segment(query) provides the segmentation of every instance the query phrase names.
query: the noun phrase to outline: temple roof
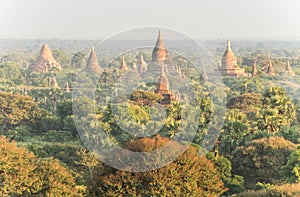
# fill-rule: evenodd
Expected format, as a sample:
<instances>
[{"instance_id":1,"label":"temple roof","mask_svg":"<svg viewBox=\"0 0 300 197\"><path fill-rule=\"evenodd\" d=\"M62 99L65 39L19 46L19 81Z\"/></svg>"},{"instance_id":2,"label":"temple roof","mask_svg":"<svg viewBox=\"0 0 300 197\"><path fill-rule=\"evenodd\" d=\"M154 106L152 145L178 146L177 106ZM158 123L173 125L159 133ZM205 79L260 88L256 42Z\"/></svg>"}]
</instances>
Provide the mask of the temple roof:
<instances>
[{"instance_id":1,"label":"temple roof","mask_svg":"<svg viewBox=\"0 0 300 197\"><path fill-rule=\"evenodd\" d=\"M239 68L237 64L237 59L235 55L234 54L231 49L230 40L228 40L227 43L227 47L222 59L221 64L221 69L232 69Z\"/></svg>"},{"instance_id":2,"label":"temple roof","mask_svg":"<svg viewBox=\"0 0 300 197\"><path fill-rule=\"evenodd\" d=\"M86 72L90 72L96 74L100 74L102 70L98 62L98 59L93 45L91 48L91 51L88 59L87 62L85 69L84 69Z\"/></svg>"},{"instance_id":3,"label":"temple roof","mask_svg":"<svg viewBox=\"0 0 300 197\"><path fill-rule=\"evenodd\" d=\"M128 69L125 59L124 55L122 58L121 67L120 65L120 70L125 71L129 70Z\"/></svg>"},{"instance_id":4,"label":"temple roof","mask_svg":"<svg viewBox=\"0 0 300 197\"><path fill-rule=\"evenodd\" d=\"M51 50L47 44L44 44L39 52L37 59L34 63L29 66L29 70L33 71L42 72L49 72L51 68L54 68L60 71L61 70L62 70L60 63L57 62L54 58Z\"/></svg>"},{"instance_id":5,"label":"temple roof","mask_svg":"<svg viewBox=\"0 0 300 197\"><path fill-rule=\"evenodd\" d=\"M41 49L39 53L38 59L44 60L48 60L52 61L55 60L53 56L52 52L48 45L49 44L44 44Z\"/></svg>"},{"instance_id":6,"label":"temple roof","mask_svg":"<svg viewBox=\"0 0 300 197\"><path fill-rule=\"evenodd\" d=\"M161 32L159 30L159 33L154 49L152 53L152 61L158 62L166 60L168 57L168 53L165 46Z\"/></svg>"}]
</instances>

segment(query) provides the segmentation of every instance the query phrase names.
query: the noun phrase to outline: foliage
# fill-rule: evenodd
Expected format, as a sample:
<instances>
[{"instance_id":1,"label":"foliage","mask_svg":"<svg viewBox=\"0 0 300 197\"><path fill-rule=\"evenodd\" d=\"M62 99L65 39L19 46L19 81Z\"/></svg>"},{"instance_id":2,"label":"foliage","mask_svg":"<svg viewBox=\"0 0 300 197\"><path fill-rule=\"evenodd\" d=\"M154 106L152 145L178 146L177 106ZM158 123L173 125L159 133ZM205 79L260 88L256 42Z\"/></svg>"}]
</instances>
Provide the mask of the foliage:
<instances>
[{"instance_id":1,"label":"foliage","mask_svg":"<svg viewBox=\"0 0 300 197\"><path fill-rule=\"evenodd\" d=\"M130 100L135 101L138 105L143 106L150 106L155 103L156 103L162 99L162 96L159 95L151 92L139 90L137 90L132 93L130 97Z\"/></svg>"},{"instance_id":2,"label":"foliage","mask_svg":"<svg viewBox=\"0 0 300 197\"><path fill-rule=\"evenodd\" d=\"M164 167L150 171L142 172L132 172L116 170L108 166L103 167L100 165L93 168L93 176L88 184L88 188L91 194L95 196L158 196L163 194L165 196L219 196L225 191L226 191L219 175L212 162L203 157L199 156L199 150L196 148L191 146L175 161ZM128 149L141 152L150 151L166 145L170 141L166 138L162 138L158 136L154 138L142 138L126 144ZM112 155L112 157L116 157L118 155ZM130 165L126 167L130 170ZM177 147L182 145L176 144Z\"/></svg>"},{"instance_id":3,"label":"foliage","mask_svg":"<svg viewBox=\"0 0 300 197\"><path fill-rule=\"evenodd\" d=\"M25 79L20 67L16 64L12 62L6 62L0 64L0 83L1 85L10 86L20 85L25 83Z\"/></svg>"},{"instance_id":4,"label":"foliage","mask_svg":"<svg viewBox=\"0 0 300 197\"><path fill-rule=\"evenodd\" d=\"M52 51L53 55L53 56L56 60L57 61L61 64L63 68L67 67L71 67L70 66L71 61L68 55L62 50L60 50L56 49Z\"/></svg>"},{"instance_id":5,"label":"foliage","mask_svg":"<svg viewBox=\"0 0 300 197\"><path fill-rule=\"evenodd\" d=\"M6 128L11 128L22 125L32 125L36 123L38 118L39 118L43 115L42 111L30 96L24 96L19 94L15 94L4 92L0 92L0 123L1 127Z\"/></svg>"},{"instance_id":6,"label":"foliage","mask_svg":"<svg viewBox=\"0 0 300 197\"><path fill-rule=\"evenodd\" d=\"M292 121L296 118L295 109L295 107L292 101L288 97L286 93L283 88L275 87L269 87L264 94L264 97L262 103L262 107L259 114L258 123L259 129L264 130L271 133L277 133L283 125L284 126L289 126Z\"/></svg>"},{"instance_id":7,"label":"foliage","mask_svg":"<svg viewBox=\"0 0 300 197\"><path fill-rule=\"evenodd\" d=\"M283 167L283 171L282 174L285 178L286 176L287 181L291 183L299 182L300 180L300 149L297 150L291 154L289 159L287 165Z\"/></svg>"},{"instance_id":8,"label":"foliage","mask_svg":"<svg viewBox=\"0 0 300 197\"><path fill-rule=\"evenodd\" d=\"M232 160L233 170L234 173L243 176L245 181L245 186L248 188L253 188L257 182L270 183L281 183L282 179L280 172L282 167L286 164L291 153L296 149L297 146L281 137L268 137L270 138L265 138L254 140L244 146L239 147L234 151Z\"/></svg>"},{"instance_id":9,"label":"foliage","mask_svg":"<svg viewBox=\"0 0 300 197\"><path fill-rule=\"evenodd\" d=\"M7 195L14 196L58 196L72 196L77 194L75 180L74 176L56 160L40 160L31 152L23 148L18 147L14 142L9 142L5 137L1 137L0 140L0 177L0 194L7 196Z\"/></svg>"},{"instance_id":10,"label":"foliage","mask_svg":"<svg viewBox=\"0 0 300 197\"><path fill-rule=\"evenodd\" d=\"M222 154L227 155L231 155L235 148L238 146L244 145L247 140L249 137L250 132L249 123L245 114L239 110L237 109L232 109L226 112L226 118L224 124L223 129L219 138L219 150Z\"/></svg>"},{"instance_id":11,"label":"foliage","mask_svg":"<svg viewBox=\"0 0 300 197\"><path fill-rule=\"evenodd\" d=\"M256 119L252 116L254 115L254 117L261 107L262 103L261 98L261 94L255 93L246 93L239 95L230 99L227 104L227 107L230 109L236 108L247 114L247 117L253 120L254 119Z\"/></svg>"},{"instance_id":12,"label":"foliage","mask_svg":"<svg viewBox=\"0 0 300 197\"><path fill-rule=\"evenodd\" d=\"M244 185L243 187L244 182L243 177L236 175L232 175L231 170L232 172L232 168L231 163L229 160L222 156L215 156L214 153L208 153L206 157L210 160L214 162L215 166L218 170L220 173L222 180L224 183L226 188L229 188L229 190L224 193L224 195L228 195L232 194L239 193L245 190Z\"/></svg>"},{"instance_id":13,"label":"foliage","mask_svg":"<svg viewBox=\"0 0 300 197\"><path fill-rule=\"evenodd\" d=\"M276 185L268 187L265 189L260 190L256 191L252 190L237 194L237 197L271 197L269 196L276 197L283 197L281 196L288 197L292 197L299 196L300 194L300 184L298 183L296 184L290 184Z\"/></svg>"},{"instance_id":14,"label":"foliage","mask_svg":"<svg viewBox=\"0 0 300 197\"><path fill-rule=\"evenodd\" d=\"M83 68L85 63L85 55L82 51L78 51L80 52L75 53L71 59L71 66L77 68Z\"/></svg>"}]
</instances>

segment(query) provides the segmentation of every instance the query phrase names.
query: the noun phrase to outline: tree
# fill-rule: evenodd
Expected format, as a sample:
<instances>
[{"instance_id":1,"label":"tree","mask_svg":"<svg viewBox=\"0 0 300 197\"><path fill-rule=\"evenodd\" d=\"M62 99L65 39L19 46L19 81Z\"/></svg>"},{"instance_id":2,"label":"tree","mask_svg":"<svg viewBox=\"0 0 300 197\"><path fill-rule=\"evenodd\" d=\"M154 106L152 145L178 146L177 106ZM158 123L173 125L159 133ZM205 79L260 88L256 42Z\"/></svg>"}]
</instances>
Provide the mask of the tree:
<instances>
[{"instance_id":1,"label":"tree","mask_svg":"<svg viewBox=\"0 0 300 197\"><path fill-rule=\"evenodd\" d=\"M71 59L71 66L77 68L83 68L85 63L85 55L82 51L78 51L80 52L75 53Z\"/></svg>"},{"instance_id":2,"label":"tree","mask_svg":"<svg viewBox=\"0 0 300 197\"><path fill-rule=\"evenodd\" d=\"M283 167L282 175L286 178L286 180L290 183L300 182L300 149L297 150L291 154L289 159L287 165Z\"/></svg>"},{"instance_id":3,"label":"tree","mask_svg":"<svg viewBox=\"0 0 300 197\"><path fill-rule=\"evenodd\" d=\"M222 180L224 183L226 188L230 188L229 189L224 195L235 194L244 191L245 189L243 185L244 183L243 177L238 175L234 175L231 173L232 169L232 166L230 161L224 157L222 156L215 156L214 153L211 152L206 155L207 159L208 159L214 162L215 166L218 170L220 173Z\"/></svg>"},{"instance_id":4,"label":"tree","mask_svg":"<svg viewBox=\"0 0 300 197\"><path fill-rule=\"evenodd\" d=\"M34 125L37 121L38 119L42 117L43 113L43 112L33 100L30 96L24 96L19 94L15 94L4 92L0 92L0 125L5 128L10 128L22 125Z\"/></svg>"},{"instance_id":5,"label":"tree","mask_svg":"<svg viewBox=\"0 0 300 197\"><path fill-rule=\"evenodd\" d=\"M74 176L56 160L48 159L50 160L40 160L31 152L23 148L18 147L15 142L10 142L4 137L0 137L0 195L9 196L58 196L71 196L78 195Z\"/></svg>"},{"instance_id":6,"label":"tree","mask_svg":"<svg viewBox=\"0 0 300 197\"><path fill-rule=\"evenodd\" d=\"M212 162L203 157L199 156L199 150L191 145L179 158L170 164L162 168L144 172L134 172L117 170L107 166L103 167L99 164L96 168L93 164L93 172L94 176L89 181L88 186L90 193L96 196L158 196L162 195L167 196L219 196L226 190L218 172L215 168ZM142 138L128 143L127 148L132 151L145 152L151 151L164 146L171 141L166 138L158 136L154 138ZM174 141L174 146L181 146L181 145ZM112 157L119 157L116 155L112 155ZM144 161L136 161L140 163ZM146 163L144 165L152 165ZM129 165L127 169L131 169Z\"/></svg>"},{"instance_id":7,"label":"tree","mask_svg":"<svg viewBox=\"0 0 300 197\"><path fill-rule=\"evenodd\" d=\"M232 161L233 169L233 173L240 175L244 177L246 187L254 189L255 184L258 182L276 184L281 183L282 179L281 172L280 174L282 168L287 162L291 153L296 149L296 145L288 141L281 137L270 137L268 138L264 138L253 140L244 146L239 147L234 151Z\"/></svg>"},{"instance_id":8,"label":"tree","mask_svg":"<svg viewBox=\"0 0 300 197\"><path fill-rule=\"evenodd\" d=\"M61 50L56 49L52 51L53 55L53 56L57 62L58 61L62 66L63 67L70 67L70 62L71 64L69 56L62 50Z\"/></svg>"},{"instance_id":9,"label":"tree","mask_svg":"<svg viewBox=\"0 0 300 197\"><path fill-rule=\"evenodd\" d=\"M243 145L246 141L250 133L249 123L245 114L241 112L237 109L231 109L231 110L227 112L225 122L219 140L219 148L221 153L225 155L232 155L232 153L236 147Z\"/></svg>"},{"instance_id":10,"label":"tree","mask_svg":"<svg viewBox=\"0 0 300 197\"><path fill-rule=\"evenodd\" d=\"M283 125L284 126L288 126L292 123L291 122L295 120L296 116L296 112L294 104L291 99L289 99L286 93L283 88L277 87L271 87L266 90L262 102L262 108L260 111L258 119L258 125L259 129L267 131L269 133L277 133Z\"/></svg>"}]
</instances>

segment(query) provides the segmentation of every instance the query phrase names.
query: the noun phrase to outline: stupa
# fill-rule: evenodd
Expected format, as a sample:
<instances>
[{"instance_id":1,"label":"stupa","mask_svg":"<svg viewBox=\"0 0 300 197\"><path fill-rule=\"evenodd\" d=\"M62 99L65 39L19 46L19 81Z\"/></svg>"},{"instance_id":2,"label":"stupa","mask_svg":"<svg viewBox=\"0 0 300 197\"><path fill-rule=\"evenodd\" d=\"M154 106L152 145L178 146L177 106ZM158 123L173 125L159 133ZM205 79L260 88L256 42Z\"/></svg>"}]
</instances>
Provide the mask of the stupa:
<instances>
[{"instance_id":1,"label":"stupa","mask_svg":"<svg viewBox=\"0 0 300 197\"><path fill-rule=\"evenodd\" d=\"M292 69L290 65L290 60L287 60L286 69L285 70L287 74L291 76L295 76L295 74Z\"/></svg>"},{"instance_id":2,"label":"stupa","mask_svg":"<svg viewBox=\"0 0 300 197\"><path fill-rule=\"evenodd\" d=\"M66 82L65 86L65 90L68 94L70 91L70 90L68 82Z\"/></svg>"},{"instance_id":3,"label":"stupa","mask_svg":"<svg viewBox=\"0 0 300 197\"><path fill-rule=\"evenodd\" d=\"M168 51L166 49L162 35L161 31L159 31L159 33L154 49L152 53L152 62L163 62L168 59Z\"/></svg>"},{"instance_id":4,"label":"stupa","mask_svg":"<svg viewBox=\"0 0 300 197\"><path fill-rule=\"evenodd\" d=\"M61 71L62 69L61 65L54 59L53 55L51 50L47 44L44 44L39 52L37 60L32 64L30 65L28 69L31 71L40 72L48 72L52 70Z\"/></svg>"},{"instance_id":5,"label":"stupa","mask_svg":"<svg viewBox=\"0 0 300 197\"><path fill-rule=\"evenodd\" d=\"M156 86L156 88L155 93L160 95L163 96L163 100L160 103L164 105L172 104L170 103L173 101L177 101L179 100L178 96L174 94L172 90L169 89L169 82L166 74L164 70L165 70L163 65L162 68L161 74L157 81Z\"/></svg>"},{"instance_id":6,"label":"stupa","mask_svg":"<svg viewBox=\"0 0 300 197\"><path fill-rule=\"evenodd\" d=\"M122 58L121 67L120 65L120 70L125 71L129 70L128 69L125 59L124 55Z\"/></svg>"},{"instance_id":7,"label":"stupa","mask_svg":"<svg viewBox=\"0 0 300 197\"><path fill-rule=\"evenodd\" d=\"M144 60L143 55L142 56L141 54L140 59L138 66L138 69L139 73L147 72L148 71L148 67L147 64Z\"/></svg>"},{"instance_id":8,"label":"stupa","mask_svg":"<svg viewBox=\"0 0 300 197\"><path fill-rule=\"evenodd\" d=\"M252 74L253 77L257 75L257 69L256 62L257 64L257 59L254 59L253 63L253 67Z\"/></svg>"},{"instance_id":9,"label":"stupa","mask_svg":"<svg viewBox=\"0 0 300 197\"><path fill-rule=\"evenodd\" d=\"M59 88L58 84L55 77L53 76L51 79L50 84L51 88L55 88L53 89Z\"/></svg>"},{"instance_id":10,"label":"stupa","mask_svg":"<svg viewBox=\"0 0 300 197\"><path fill-rule=\"evenodd\" d=\"M276 75L274 69L272 65L272 63L273 62L269 61L267 69L267 74L272 75Z\"/></svg>"},{"instance_id":11,"label":"stupa","mask_svg":"<svg viewBox=\"0 0 300 197\"><path fill-rule=\"evenodd\" d=\"M103 71L102 70L98 62L98 60L97 56L95 52L94 45L93 47L92 45L91 50L89 57L87 61L86 68L85 66L84 71L90 73L95 74L99 74Z\"/></svg>"},{"instance_id":12,"label":"stupa","mask_svg":"<svg viewBox=\"0 0 300 197\"><path fill-rule=\"evenodd\" d=\"M237 63L237 59L233 52L232 52L230 44L230 42L228 39L227 43L227 47L225 52L221 61L221 65L218 68L222 76L229 76L236 77L245 76L249 76L247 75L249 74L245 73L245 69L240 68Z\"/></svg>"}]
</instances>

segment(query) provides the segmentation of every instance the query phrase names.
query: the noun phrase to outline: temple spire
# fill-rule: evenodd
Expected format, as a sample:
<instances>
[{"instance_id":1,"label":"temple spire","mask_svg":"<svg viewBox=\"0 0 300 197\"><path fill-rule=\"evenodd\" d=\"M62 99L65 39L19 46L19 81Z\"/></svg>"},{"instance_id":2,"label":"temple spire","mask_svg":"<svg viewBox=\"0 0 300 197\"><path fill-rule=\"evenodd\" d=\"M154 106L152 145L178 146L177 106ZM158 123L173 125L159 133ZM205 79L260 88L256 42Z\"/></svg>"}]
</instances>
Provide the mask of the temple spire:
<instances>
[{"instance_id":1,"label":"temple spire","mask_svg":"<svg viewBox=\"0 0 300 197\"><path fill-rule=\"evenodd\" d=\"M98 59L93 45L91 48L91 51L88 59L87 62L86 66L84 70L87 72L89 72L95 74L100 74L102 70L98 62Z\"/></svg>"},{"instance_id":2,"label":"temple spire","mask_svg":"<svg viewBox=\"0 0 300 197\"><path fill-rule=\"evenodd\" d=\"M254 59L253 63L253 67L252 74L253 77L257 75L257 66L256 65L257 59Z\"/></svg>"},{"instance_id":3,"label":"temple spire","mask_svg":"<svg viewBox=\"0 0 300 197\"><path fill-rule=\"evenodd\" d=\"M157 62L159 62L167 60L168 56L168 53L165 46L161 31L159 31L159 33L154 49L152 53L152 61Z\"/></svg>"},{"instance_id":4,"label":"temple spire","mask_svg":"<svg viewBox=\"0 0 300 197\"><path fill-rule=\"evenodd\" d=\"M290 61L288 58L286 65L286 72L291 76L295 76L295 74L292 69L290 65Z\"/></svg>"},{"instance_id":5,"label":"temple spire","mask_svg":"<svg viewBox=\"0 0 300 197\"><path fill-rule=\"evenodd\" d=\"M67 93L70 92L68 81L67 83L66 81L65 90Z\"/></svg>"},{"instance_id":6,"label":"temple spire","mask_svg":"<svg viewBox=\"0 0 300 197\"><path fill-rule=\"evenodd\" d=\"M164 67L164 65L162 65L161 71L161 75L158 80L157 82L157 86L156 90L169 90L169 82L166 75Z\"/></svg>"},{"instance_id":7,"label":"temple spire","mask_svg":"<svg viewBox=\"0 0 300 197\"><path fill-rule=\"evenodd\" d=\"M58 84L55 77L53 76L50 83L51 88L55 88L53 89L59 88Z\"/></svg>"},{"instance_id":8,"label":"temple spire","mask_svg":"<svg viewBox=\"0 0 300 197\"><path fill-rule=\"evenodd\" d=\"M271 60L269 62L268 70L267 68L267 73L270 75L275 75L274 68L273 68Z\"/></svg>"},{"instance_id":9,"label":"temple spire","mask_svg":"<svg viewBox=\"0 0 300 197\"><path fill-rule=\"evenodd\" d=\"M125 59L124 55L123 57L122 55L122 60L120 68L120 70L125 71L129 70L128 69Z\"/></svg>"},{"instance_id":10,"label":"temple spire","mask_svg":"<svg viewBox=\"0 0 300 197\"><path fill-rule=\"evenodd\" d=\"M140 60L138 67L138 70L140 73L147 72L148 68L147 69L147 64L144 60L143 56L141 53Z\"/></svg>"}]
</instances>

